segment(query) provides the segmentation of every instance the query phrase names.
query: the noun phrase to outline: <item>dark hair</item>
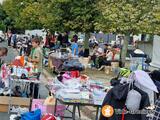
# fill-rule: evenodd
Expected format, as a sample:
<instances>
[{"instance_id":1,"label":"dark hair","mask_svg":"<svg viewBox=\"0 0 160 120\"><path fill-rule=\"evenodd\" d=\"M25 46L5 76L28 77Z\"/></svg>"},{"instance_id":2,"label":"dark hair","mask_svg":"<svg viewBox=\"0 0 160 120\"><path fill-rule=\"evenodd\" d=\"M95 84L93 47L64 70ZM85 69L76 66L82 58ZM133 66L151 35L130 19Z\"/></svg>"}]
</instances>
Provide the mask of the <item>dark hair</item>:
<instances>
[{"instance_id":1,"label":"dark hair","mask_svg":"<svg viewBox=\"0 0 160 120\"><path fill-rule=\"evenodd\" d=\"M0 47L0 52L1 50L3 55L7 55L8 51L9 50L5 47Z\"/></svg>"},{"instance_id":2,"label":"dark hair","mask_svg":"<svg viewBox=\"0 0 160 120\"><path fill-rule=\"evenodd\" d=\"M39 46L40 44L40 40L36 37L32 39L32 42L34 42L38 44Z\"/></svg>"}]
</instances>

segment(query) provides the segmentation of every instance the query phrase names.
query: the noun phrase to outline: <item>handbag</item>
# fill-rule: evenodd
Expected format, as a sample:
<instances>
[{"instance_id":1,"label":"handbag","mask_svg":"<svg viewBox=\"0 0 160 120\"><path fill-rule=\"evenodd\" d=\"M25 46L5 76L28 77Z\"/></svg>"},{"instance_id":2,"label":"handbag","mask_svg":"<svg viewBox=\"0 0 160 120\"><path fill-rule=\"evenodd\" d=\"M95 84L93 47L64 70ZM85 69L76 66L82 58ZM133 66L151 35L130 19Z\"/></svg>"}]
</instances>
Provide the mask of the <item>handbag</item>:
<instances>
[{"instance_id":1,"label":"handbag","mask_svg":"<svg viewBox=\"0 0 160 120\"><path fill-rule=\"evenodd\" d=\"M129 85L129 91L127 96L126 103L125 104L128 110L133 111L139 110L140 105L142 96L141 95L138 91L134 90L133 85L134 83L132 79L131 82Z\"/></svg>"},{"instance_id":2,"label":"handbag","mask_svg":"<svg viewBox=\"0 0 160 120\"><path fill-rule=\"evenodd\" d=\"M30 112L25 113L21 115L21 120L41 120L41 111L42 110L38 109L37 110Z\"/></svg>"}]
</instances>

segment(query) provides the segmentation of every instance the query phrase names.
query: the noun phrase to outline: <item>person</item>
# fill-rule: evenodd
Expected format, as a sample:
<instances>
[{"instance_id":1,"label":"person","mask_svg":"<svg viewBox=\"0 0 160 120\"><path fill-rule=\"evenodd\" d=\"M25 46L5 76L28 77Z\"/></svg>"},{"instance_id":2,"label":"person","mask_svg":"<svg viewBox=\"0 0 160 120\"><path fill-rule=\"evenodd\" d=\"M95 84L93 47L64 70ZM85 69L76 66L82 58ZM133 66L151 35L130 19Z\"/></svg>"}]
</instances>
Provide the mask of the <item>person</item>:
<instances>
[{"instance_id":1,"label":"person","mask_svg":"<svg viewBox=\"0 0 160 120\"><path fill-rule=\"evenodd\" d=\"M55 35L51 35L50 42L50 48L56 47L55 46L56 42L56 38Z\"/></svg>"},{"instance_id":2,"label":"person","mask_svg":"<svg viewBox=\"0 0 160 120\"><path fill-rule=\"evenodd\" d=\"M72 52L72 56L78 56L79 52L78 44L77 43L77 39L73 39L75 38L73 36L71 47Z\"/></svg>"},{"instance_id":3,"label":"person","mask_svg":"<svg viewBox=\"0 0 160 120\"><path fill-rule=\"evenodd\" d=\"M13 48L16 48L17 39L17 35L15 33L12 37L13 41Z\"/></svg>"},{"instance_id":4,"label":"person","mask_svg":"<svg viewBox=\"0 0 160 120\"><path fill-rule=\"evenodd\" d=\"M10 30L8 33L8 45L10 48L11 44L12 32Z\"/></svg>"},{"instance_id":5,"label":"person","mask_svg":"<svg viewBox=\"0 0 160 120\"><path fill-rule=\"evenodd\" d=\"M99 68L99 64L98 63L99 59L103 56L103 49L100 47L99 46L97 42L96 42L93 48L93 51L90 57L91 60L93 61L94 67Z\"/></svg>"},{"instance_id":6,"label":"person","mask_svg":"<svg viewBox=\"0 0 160 120\"><path fill-rule=\"evenodd\" d=\"M48 32L46 36L45 47L50 48L54 47L54 43L55 39L53 35L52 36L51 32Z\"/></svg>"},{"instance_id":7,"label":"person","mask_svg":"<svg viewBox=\"0 0 160 120\"><path fill-rule=\"evenodd\" d=\"M98 63L99 65L99 70L98 68L99 71L105 68L105 66L111 66L111 62L113 59L113 52L112 47L108 45L107 48L107 49L104 53L103 58L99 59Z\"/></svg>"},{"instance_id":8,"label":"person","mask_svg":"<svg viewBox=\"0 0 160 120\"><path fill-rule=\"evenodd\" d=\"M63 37L62 44L63 46L67 46L69 43L69 41L68 32L65 32Z\"/></svg>"},{"instance_id":9,"label":"person","mask_svg":"<svg viewBox=\"0 0 160 120\"><path fill-rule=\"evenodd\" d=\"M73 37L74 40L77 41L78 41L78 37L76 33Z\"/></svg>"},{"instance_id":10,"label":"person","mask_svg":"<svg viewBox=\"0 0 160 120\"><path fill-rule=\"evenodd\" d=\"M0 68L1 66L4 62L4 60L2 60L2 57L7 56L8 50L6 47L0 47Z\"/></svg>"},{"instance_id":11,"label":"person","mask_svg":"<svg viewBox=\"0 0 160 120\"><path fill-rule=\"evenodd\" d=\"M29 57L28 60L30 62L36 67L38 71L37 72L37 79L39 80L42 70L42 64L43 60L42 49L40 47L40 40L38 38L34 38L33 40L32 38L32 49ZM38 94L39 86L38 84L35 84L34 94L34 98L38 98ZM32 95L33 89L33 84L31 84L30 91L31 92L30 95Z\"/></svg>"},{"instance_id":12,"label":"person","mask_svg":"<svg viewBox=\"0 0 160 120\"><path fill-rule=\"evenodd\" d=\"M6 56L8 52L8 49L5 47L0 47L0 57Z\"/></svg>"},{"instance_id":13,"label":"person","mask_svg":"<svg viewBox=\"0 0 160 120\"><path fill-rule=\"evenodd\" d=\"M57 41L59 41L61 47L62 45L62 43L63 37L61 33L57 32L58 36L57 37Z\"/></svg>"}]
</instances>

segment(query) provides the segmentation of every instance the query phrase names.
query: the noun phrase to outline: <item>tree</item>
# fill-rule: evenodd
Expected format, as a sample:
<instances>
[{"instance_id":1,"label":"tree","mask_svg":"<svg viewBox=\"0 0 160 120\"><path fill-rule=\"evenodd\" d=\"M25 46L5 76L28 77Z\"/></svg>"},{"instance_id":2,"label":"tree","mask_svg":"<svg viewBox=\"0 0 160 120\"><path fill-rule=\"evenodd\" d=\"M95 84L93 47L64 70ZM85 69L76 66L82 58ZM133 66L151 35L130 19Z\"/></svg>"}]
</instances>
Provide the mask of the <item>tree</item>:
<instances>
[{"instance_id":1,"label":"tree","mask_svg":"<svg viewBox=\"0 0 160 120\"><path fill-rule=\"evenodd\" d=\"M127 35L126 36L122 50L121 59L124 66L127 51L128 47L128 41L130 34L147 33L152 33L152 34L156 32L154 27L152 26L154 23L155 27L159 23L156 21L160 21L160 19L156 19L154 15L153 15L156 9L157 5L159 5L159 0L99 0L98 7L101 12L101 18L100 18L98 23L96 23L97 28L107 32L112 32L119 33ZM159 12L160 11L156 12L159 13Z\"/></svg>"},{"instance_id":2,"label":"tree","mask_svg":"<svg viewBox=\"0 0 160 120\"><path fill-rule=\"evenodd\" d=\"M40 4L36 2L35 3L31 3L26 6L20 13L19 17L18 17L15 25L19 28L28 29L39 29L43 27L41 22L42 12L43 8L42 8L41 4Z\"/></svg>"},{"instance_id":3,"label":"tree","mask_svg":"<svg viewBox=\"0 0 160 120\"><path fill-rule=\"evenodd\" d=\"M67 30L71 31L82 32L86 34L85 39L85 49L89 49L88 41L90 34L90 32L94 32L95 30L95 24L94 24L99 14L96 4L97 0L79 0L81 1L73 0L55 0L53 3L53 13L55 16L55 20L56 22L55 27L59 29L60 30L67 31Z\"/></svg>"}]
</instances>

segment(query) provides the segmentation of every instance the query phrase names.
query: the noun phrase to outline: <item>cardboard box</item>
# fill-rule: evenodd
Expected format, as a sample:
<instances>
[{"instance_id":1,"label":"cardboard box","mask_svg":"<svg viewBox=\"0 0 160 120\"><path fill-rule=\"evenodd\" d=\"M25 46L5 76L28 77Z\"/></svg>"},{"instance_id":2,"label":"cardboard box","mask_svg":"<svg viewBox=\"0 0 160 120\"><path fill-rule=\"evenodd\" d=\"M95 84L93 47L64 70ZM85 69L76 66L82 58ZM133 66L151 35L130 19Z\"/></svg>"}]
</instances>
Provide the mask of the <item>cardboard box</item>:
<instances>
[{"instance_id":1,"label":"cardboard box","mask_svg":"<svg viewBox=\"0 0 160 120\"><path fill-rule=\"evenodd\" d=\"M11 97L11 104L16 106L27 107L29 108L30 106L30 98L15 97ZM10 97L6 96L0 96L0 112L8 112L8 109Z\"/></svg>"}]
</instances>

